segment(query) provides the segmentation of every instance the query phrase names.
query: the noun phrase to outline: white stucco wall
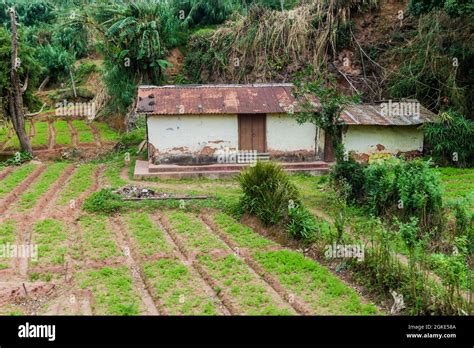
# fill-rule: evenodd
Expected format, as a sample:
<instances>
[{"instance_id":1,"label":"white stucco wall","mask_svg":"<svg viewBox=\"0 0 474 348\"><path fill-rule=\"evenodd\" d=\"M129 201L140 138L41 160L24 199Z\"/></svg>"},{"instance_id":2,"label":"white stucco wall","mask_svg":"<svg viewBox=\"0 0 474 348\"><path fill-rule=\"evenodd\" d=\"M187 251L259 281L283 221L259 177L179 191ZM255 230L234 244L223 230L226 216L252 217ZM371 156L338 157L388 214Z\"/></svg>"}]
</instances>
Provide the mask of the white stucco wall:
<instances>
[{"instance_id":1,"label":"white stucco wall","mask_svg":"<svg viewBox=\"0 0 474 348\"><path fill-rule=\"evenodd\" d=\"M196 153L207 152L211 149L238 149L238 120L237 115L178 115L174 116L148 116L148 135L150 144L154 146L160 153Z\"/></svg>"},{"instance_id":2,"label":"white stucco wall","mask_svg":"<svg viewBox=\"0 0 474 348\"><path fill-rule=\"evenodd\" d=\"M267 115L266 125L267 129L267 151L279 151L286 152L306 150L307 151L315 151L316 126L310 123L302 124L298 124L294 117L284 114L279 114L275 115Z\"/></svg>"},{"instance_id":3,"label":"white stucco wall","mask_svg":"<svg viewBox=\"0 0 474 348\"><path fill-rule=\"evenodd\" d=\"M423 132L416 126L348 126L347 131L343 135L343 141L346 151L366 154L377 153L391 153L395 154L399 152L418 151L422 151L423 147ZM376 149L378 144L380 149ZM385 148L383 150L380 145Z\"/></svg>"}]
</instances>

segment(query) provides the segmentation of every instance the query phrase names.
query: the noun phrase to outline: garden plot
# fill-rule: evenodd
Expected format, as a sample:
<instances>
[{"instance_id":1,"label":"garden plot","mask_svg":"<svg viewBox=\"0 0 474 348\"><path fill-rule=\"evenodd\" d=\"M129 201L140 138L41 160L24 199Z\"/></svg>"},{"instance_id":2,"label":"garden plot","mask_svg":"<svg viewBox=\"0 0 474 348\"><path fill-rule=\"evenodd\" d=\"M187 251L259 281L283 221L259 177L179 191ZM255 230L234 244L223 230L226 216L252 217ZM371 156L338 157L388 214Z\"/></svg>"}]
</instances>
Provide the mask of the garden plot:
<instances>
[{"instance_id":1,"label":"garden plot","mask_svg":"<svg viewBox=\"0 0 474 348\"><path fill-rule=\"evenodd\" d=\"M22 166L15 169L5 178L1 181L0 190L0 199L2 199L14 189L18 186L36 169L37 165L31 163Z\"/></svg>"},{"instance_id":2,"label":"garden plot","mask_svg":"<svg viewBox=\"0 0 474 348\"><path fill-rule=\"evenodd\" d=\"M75 280L79 288L90 290L93 296L92 307L92 313L95 315L137 315L142 314L146 311L141 302L138 290L134 287L131 273L127 266L119 266L117 267L104 267L99 269L89 270L85 270L76 274Z\"/></svg>"},{"instance_id":3,"label":"garden plot","mask_svg":"<svg viewBox=\"0 0 474 348\"><path fill-rule=\"evenodd\" d=\"M56 181L57 181L68 166L69 164L62 162L49 165L40 175L34 183L25 191L20 195L16 203L14 204L13 209L17 211L26 211L32 208L39 199L48 192L48 191Z\"/></svg>"},{"instance_id":4,"label":"garden plot","mask_svg":"<svg viewBox=\"0 0 474 348\"><path fill-rule=\"evenodd\" d=\"M49 140L49 126L48 122L44 121L39 121L34 123L34 135L31 139L31 145L33 149L44 149L48 148Z\"/></svg>"},{"instance_id":5,"label":"garden plot","mask_svg":"<svg viewBox=\"0 0 474 348\"><path fill-rule=\"evenodd\" d=\"M38 246L38 256L37 260L30 260L29 271L30 280L35 280L39 279L47 281L52 279L54 274L58 275L66 271L67 254L70 254L69 239L74 232L67 228L64 222L54 219L38 220L34 225L32 237L32 245Z\"/></svg>"},{"instance_id":6,"label":"garden plot","mask_svg":"<svg viewBox=\"0 0 474 348\"><path fill-rule=\"evenodd\" d=\"M207 209L198 213L180 209L151 212L150 207L143 205L140 211L127 210L111 216L81 213L80 206L85 196L107 181L107 173L94 164L74 166L64 162L44 165L27 164L14 169L0 181L0 202L14 191L19 194L8 207L7 213L15 217L18 223L5 216L0 221L0 244L19 240L39 247L38 259L19 266L5 258L0 260L0 283L20 279L30 288L45 287L44 299L33 308L13 303L2 313L138 315L155 314L166 315L276 315L315 314L373 314L373 305L365 304L357 294L323 267L295 252L287 250L222 212ZM223 189L229 182L213 184L202 182L191 184L166 182L164 187L179 186L177 190L189 195L193 192L206 193ZM29 180L40 167L44 167L34 180ZM154 183L157 193L162 191L161 183ZM77 203L76 209L70 210L71 199ZM3 298L0 293L0 300L10 304L10 297ZM13 277L12 273L18 266L21 272ZM126 180L115 174L114 179ZM18 229L24 232L17 237Z\"/></svg>"},{"instance_id":7,"label":"garden plot","mask_svg":"<svg viewBox=\"0 0 474 348\"><path fill-rule=\"evenodd\" d=\"M332 315L339 314L376 314L376 308L372 305L362 304L356 292L348 287L344 283L315 261L306 258L298 252L278 248L276 244L267 240L248 227L239 223L224 213L211 214L209 219L212 228L219 229L218 233L223 233L226 240L239 248L248 248L252 254L245 261L259 273L265 274L268 282L275 286L276 290L281 291L286 295L303 302L297 306L304 310L309 310L313 314L328 314ZM277 250L268 250L270 247Z\"/></svg>"},{"instance_id":8,"label":"garden plot","mask_svg":"<svg viewBox=\"0 0 474 348\"><path fill-rule=\"evenodd\" d=\"M169 231L176 234L177 238L181 241L184 252L196 258L196 264L202 276L210 283L229 309L232 314L263 315L282 315L295 314L294 310L262 279L239 258L233 255L231 249L219 238L206 228L202 221L188 213L178 211L166 214L166 218L169 219Z\"/></svg>"},{"instance_id":9,"label":"garden plot","mask_svg":"<svg viewBox=\"0 0 474 348\"><path fill-rule=\"evenodd\" d=\"M56 204L62 206L69 205L72 200L77 200L80 196L80 195L93 187L95 181L94 179L96 175L97 166L93 164L84 164L77 167L75 171L59 194L57 199Z\"/></svg>"},{"instance_id":10,"label":"garden plot","mask_svg":"<svg viewBox=\"0 0 474 348\"><path fill-rule=\"evenodd\" d=\"M6 220L8 221L0 222L0 246L6 247L15 243L16 239L16 225L15 221L11 220ZM8 254L4 253L7 250L2 250L2 254L0 254L0 270L10 268L11 261L12 261Z\"/></svg>"},{"instance_id":11,"label":"garden plot","mask_svg":"<svg viewBox=\"0 0 474 348\"><path fill-rule=\"evenodd\" d=\"M128 233L131 237L131 243L134 253L138 255L141 260L141 269L153 297L157 299L161 312L172 315L208 315L223 314L223 309L212 290L186 260L180 256L179 250L173 245L173 241L167 238L164 233L147 213L127 213L123 218Z\"/></svg>"},{"instance_id":12,"label":"garden plot","mask_svg":"<svg viewBox=\"0 0 474 348\"><path fill-rule=\"evenodd\" d=\"M90 126L87 121L81 120L72 120L71 122L72 126L76 133L77 137L77 144L91 144L95 143L95 140L93 132Z\"/></svg>"},{"instance_id":13,"label":"garden plot","mask_svg":"<svg viewBox=\"0 0 474 348\"><path fill-rule=\"evenodd\" d=\"M75 260L82 261L83 265L92 262L102 262L103 266L114 261L114 260L119 261L123 259L123 253L121 252L114 239L114 234L108 222L107 218L100 216L83 215L79 218L77 227L79 238L72 248L72 256Z\"/></svg>"}]
</instances>

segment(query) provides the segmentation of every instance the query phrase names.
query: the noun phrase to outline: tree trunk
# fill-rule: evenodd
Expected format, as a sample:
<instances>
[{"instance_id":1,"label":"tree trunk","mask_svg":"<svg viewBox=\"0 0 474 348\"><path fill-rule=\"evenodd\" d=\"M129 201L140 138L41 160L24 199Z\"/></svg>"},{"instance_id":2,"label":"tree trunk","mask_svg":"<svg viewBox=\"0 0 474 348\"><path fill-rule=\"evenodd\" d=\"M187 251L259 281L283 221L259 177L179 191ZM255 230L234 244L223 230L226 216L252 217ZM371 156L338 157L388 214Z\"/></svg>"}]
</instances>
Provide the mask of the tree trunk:
<instances>
[{"instance_id":1,"label":"tree trunk","mask_svg":"<svg viewBox=\"0 0 474 348\"><path fill-rule=\"evenodd\" d=\"M30 142L25 130L23 106L22 90L20 87L20 83L17 71L21 63L18 59L18 43L16 21L15 10L13 6L10 10L12 37L12 56L11 63L12 67L10 77L11 79L12 91L9 96L10 100L10 110L13 126L18 137L22 151L32 154L32 150Z\"/></svg>"}]
</instances>

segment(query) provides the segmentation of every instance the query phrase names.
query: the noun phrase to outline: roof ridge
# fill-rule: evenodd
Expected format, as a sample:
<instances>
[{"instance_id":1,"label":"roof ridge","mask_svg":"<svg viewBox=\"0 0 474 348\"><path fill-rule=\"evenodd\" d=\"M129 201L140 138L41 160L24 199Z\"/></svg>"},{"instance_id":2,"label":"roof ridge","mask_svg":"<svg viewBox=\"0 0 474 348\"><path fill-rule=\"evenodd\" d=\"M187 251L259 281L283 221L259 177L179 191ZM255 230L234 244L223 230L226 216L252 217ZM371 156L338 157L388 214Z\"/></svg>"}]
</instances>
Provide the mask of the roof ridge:
<instances>
[{"instance_id":1,"label":"roof ridge","mask_svg":"<svg viewBox=\"0 0 474 348\"><path fill-rule=\"evenodd\" d=\"M137 87L140 89L168 89L166 88L183 89L214 88L245 88L254 87L258 88L263 87L293 87L293 83L255 83L253 84L194 84L172 85L165 85L161 86L151 85L141 85Z\"/></svg>"}]
</instances>

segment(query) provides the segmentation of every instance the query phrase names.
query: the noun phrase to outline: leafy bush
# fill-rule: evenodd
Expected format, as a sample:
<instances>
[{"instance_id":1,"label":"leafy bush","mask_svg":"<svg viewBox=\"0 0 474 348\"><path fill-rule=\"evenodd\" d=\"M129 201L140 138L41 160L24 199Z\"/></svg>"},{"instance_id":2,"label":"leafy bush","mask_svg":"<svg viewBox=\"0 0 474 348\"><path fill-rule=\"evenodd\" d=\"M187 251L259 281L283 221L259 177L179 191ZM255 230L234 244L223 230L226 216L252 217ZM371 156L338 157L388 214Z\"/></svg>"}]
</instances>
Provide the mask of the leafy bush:
<instances>
[{"instance_id":1,"label":"leafy bush","mask_svg":"<svg viewBox=\"0 0 474 348\"><path fill-rule=\"evenodd\" d=\"M440 113L441 122L424 124L424 132L426 140L432 147L430 152L436 161L442 164L446 164L460 166L470 166L474 165L474 142L471 140L474 139L474 121L467 119L458 113L451 111Z\"/></svg>"},{"instance_id":2,"label":"leafy bush","mask_svg":"<svg viewBox=\"0 0 474 348\"><path fill-rule=\"evenodd\" d=\"M266 225L274 225L279 223L288 221L288 208L291 203L299 204L299 195L296 187L290 180L288 176L279 165L272 162L258 162L255 166L250 167L239 175L238 180L243 191L243 196L241 197L240 204L243 210L257 217Z\"/></svg>"},{"instance_id":3,"label":"leafy bush","mask_svg":"<svg viewBox=\"0 0 474 348\"><path fill-rule=\"evenodd\" d=\"M74 64L75 58L74 56L61 46L53 46L48 44L48 45L40 47L36 52L36 56L41 65L47 69L45 75L50 76L51 80L55 82L65 80L69 78L69 71L70 67Z\"/></svg>"},{"instance_id":4,"label":"leafy bush","mask_svg":"<svg viewBox=\"0 0 474 348\"><path fill-rule=\"evenodd\" d=\"M414 216L419 219L421 228L428 228L439 225L443 222L441 182L438 173L431 168L431 162L418 159L407 161L396 159L376 161L363 168L359 165L350 161L342 162L336 165L331 175L333 182L337 189L346 185L350 187L348 197L357 198L359 202L365 203L370 212L377 216L382 216L392 214L404 219Z\"/></svg>"},{"instance_id":5,"label":"leafy bush","mask_svg":"<svg viewBox=\"0 0 474 348\"><path fill-rule=\"evenodd\" d=\"M391 208L395 202L397 202L396 198L395 185L396 176L394 168L398 163L395 161L390 160L388 161L381 161L375 162L367 167L364 171L365 180L364 187L364 193L367 205L371 213L378 215L383 215L387 209Z\"/></svg>"},{"instance_id":6,"label":"leafy bush","mask_svg":"<svg viewBox=\"0 0 474 348\"><path fill-rule=\"evenodd\" d=\"M113 193L111 189L101 189L100 191L92 193L84 202L83 209L88 212L94 212L111 213L119 211L123 204L121 197L117 194Z\"/></svg>"},{"instance_id":7,"label":"leafy bush","mask_svg":"<svg viewBox=\"0 0 474 348\"><path fill-rule=\"evenodd\" d=\"M33 159L33 157L30 153L21 151L23 152L19 152L12 157L2 162L0 162L0 167L5 166L18 166Z\"/></svg>"},{"instance_id":8,"label":"leafy bush","mask_svg":"<svg viewBox=\"0 0 474 348\"><path fill-rule=\"evenodd\" d=\"M303 206L296 205L293 207L289 207L288 212L289 222L286 229L290 236L296 239L301 239L308 242L313 240L318 229L318 225L313 215Z\"/></svg>"},{"instance_id":9,"label":"leafy bush","mask_svg":"<svg viewBox=\"0 0 474 348\"><path fill-rule=\"evenodd\" d=\"M430 225L435 225L439 222L438 218L442 211L442 199L441 182L439 177L439 173L432 169L430 162L417 159L417 160L402 162L396 168L396 190L401 210L405 216L416 216L420 219L420 223L425 226Z\"/></svg>"},{"instance_id":10,"label":"leafy bush","mask_svg":"<svg viewBox=\"0 0 474 348\"><path fill-rule=\"evenodd\" d=\"M360 201L363 197L363 190L365 179L363 170L363 166L350 157L347 161L341 161L336 163L332 168L330 175L331 179L333 183L338 189L342 184L343 182L347 182L350 186L350 188L347 197L349 201Z\"/></svg>"}]
</instances>

